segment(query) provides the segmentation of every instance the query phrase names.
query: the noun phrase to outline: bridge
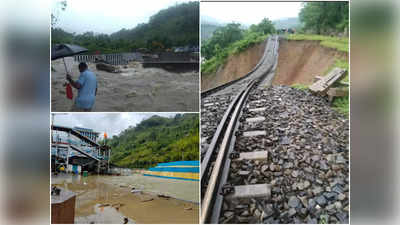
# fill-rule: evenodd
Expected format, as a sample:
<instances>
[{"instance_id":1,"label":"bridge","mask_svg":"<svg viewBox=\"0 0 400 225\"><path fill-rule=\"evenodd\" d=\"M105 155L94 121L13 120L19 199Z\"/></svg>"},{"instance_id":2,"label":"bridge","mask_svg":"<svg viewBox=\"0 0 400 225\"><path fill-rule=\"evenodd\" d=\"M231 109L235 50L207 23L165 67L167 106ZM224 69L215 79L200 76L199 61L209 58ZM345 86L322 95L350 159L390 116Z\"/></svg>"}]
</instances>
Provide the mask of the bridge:
<instances>
[{"instance_id":1,"label":"bridge","mask_svg":"<svg viewBox=\"0 0 400 225\"><path fill-rule=\"evenodd\" d=\"M62 140L59 137L57 141L52 138L52 156L59 159L64 160L68 169L68 165L71 164L71 158L73 157L86 158L86 160L76 160L76 164L83 166L94 163L97 164L97 172L109 172L109 162L110 158L111 150L108 146L103 146L99 145L96 141L84 135L84 131L80 130L80 128L73 128L55 125L50 128L54 131L62 132L67 135L66 139ZM53 147L55 149L53 152Z\"/></svg>"}]
</instances>

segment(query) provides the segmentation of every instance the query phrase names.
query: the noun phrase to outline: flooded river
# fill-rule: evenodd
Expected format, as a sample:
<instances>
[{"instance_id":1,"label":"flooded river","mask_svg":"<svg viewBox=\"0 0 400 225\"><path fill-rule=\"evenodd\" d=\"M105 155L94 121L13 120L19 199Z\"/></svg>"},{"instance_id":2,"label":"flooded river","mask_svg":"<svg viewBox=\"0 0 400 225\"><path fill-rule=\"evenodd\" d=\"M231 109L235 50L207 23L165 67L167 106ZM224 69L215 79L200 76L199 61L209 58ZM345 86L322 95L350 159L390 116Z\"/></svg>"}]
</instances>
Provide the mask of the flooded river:
<instances>
[{"instance_id":1,"label":"flooded river","mask_svg":"<svg viewBox=\"0 0 400 225\"><path fill-rule=\"evenodd\" d=\"M143 68L141 64L132 62L126 68L120 67L121 73L111 73L97 70L94 63L89 64L89 69L97 75L98 89L95 105L92 111L109 112L191 112L198 111L199 97L199 75L198 71L181 72L169 72L163 69L157 68ZM72 100L67 99L64 85L66 74L63 62L60 58L59 60L52 61L51 84L51 103L52 111L58 112L62 111L66 112L70 111L73 104ZM74 62L72 57L65 57L66 64L74 80L79 78L78 62ZM77 97L77 92L74 88L74 97Z\"/></svg>"},{"instance_id":2,"label":"flooded river","mask_svg":"<svg viewBox=\"0 0 400 225\"><path fill-rule=\"evenodd\" d=\"M75 223L103 223L107 224L114 223L123 223L124 217L128 218L129 223L187 223L191 224L199 222L199 183L192 181L185 181L143 176L139 174L135 174L130 176L98 176L96 175L85 177L78 175L62 175L52 176L51 184L58 186L76 193L77 194L75 206ZM171 198L159 197L159 193L166 196L171 196ZM131 193L132 189L141 191L136 193Z\"/></svg>"}]
</instances>

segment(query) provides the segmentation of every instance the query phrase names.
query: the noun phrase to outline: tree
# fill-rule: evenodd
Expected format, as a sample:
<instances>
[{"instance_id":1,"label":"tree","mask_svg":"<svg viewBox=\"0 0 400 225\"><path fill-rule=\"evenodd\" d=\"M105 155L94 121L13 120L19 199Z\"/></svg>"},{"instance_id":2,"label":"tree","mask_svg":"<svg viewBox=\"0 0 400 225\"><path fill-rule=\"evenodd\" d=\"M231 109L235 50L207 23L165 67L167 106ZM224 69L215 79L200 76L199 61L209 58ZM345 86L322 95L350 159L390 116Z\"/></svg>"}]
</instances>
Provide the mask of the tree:
<instances>
[{"instance_id":1,"label":"tree","mask_svg":"<svg viewBox=\"0 0 400 225\"><path fill-rule=\"evenodd\" d=\"M349 14L348 2L305 2L300 12L299 16L300 20L304 25L304 30L309 30L317 34L323 34L328 33L332 31L342 32L348 25L348 12Z\"/></svg>"},{"instance_id":2,"label":"tree","mask_svg":"<svg viewBox=\"0 0 400 225\"><path fill-rule=\"evenodd\" d=\"M273 23L268 18L264 18L259 24L255 25L251 25L250 27L250 31L253 32L259 32L265 34L271 34L275 32L275 29Z\"/></svg>"},{"instance_id":3,"label":"tree","mask_svg":"<svg viewBox=\"0 0 400 225\"><path fill-rule=\"evenodd\" d=\"M244 30L240 29L241 24L237 23L230 23L223 27L221 27L215 30L212 37L202 45L202 57L203 55L206 59L210 59L213 56L217 54L219 49L221 49L225 48L230 44L243 38L243 31ZM218 47L215 46L220 46Z\"/></svg>"}]
</instances>

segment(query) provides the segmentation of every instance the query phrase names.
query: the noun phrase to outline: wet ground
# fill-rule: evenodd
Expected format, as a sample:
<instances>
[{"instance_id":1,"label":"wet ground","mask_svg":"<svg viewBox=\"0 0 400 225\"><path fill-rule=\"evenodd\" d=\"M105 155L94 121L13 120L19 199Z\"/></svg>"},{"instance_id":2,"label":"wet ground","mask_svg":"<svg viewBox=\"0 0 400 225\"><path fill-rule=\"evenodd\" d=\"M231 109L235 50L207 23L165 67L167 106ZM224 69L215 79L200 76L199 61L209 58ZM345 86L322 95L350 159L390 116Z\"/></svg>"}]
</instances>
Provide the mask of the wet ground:
<instances>
[{"instance_id":1,"label":"wet ground","mask_svg":"<svg viewBox=\"0 0 400 225\"><path fill-rule=\"evenodd\" d=\"M111 112L178 112L193 112L198 111L199 99L199 76L198 71L180 72L170 72L160 68L143 68L141 64L132 62L126 68L120 67L121 73L110 73L103 71L98 71L94 63L89 64L89 69L93 71L97 76L98 88L95 105L92 111ZM66 73L62 59L52 61L51 86L51 103L52 111L61 112L69 112L74 101L67 99L64 86ZM78 66L78 62L74 62L72 57L66 57L66 62L68 69L72 74L73 79L77 80L79 76ZM77 92L74 88L74 97L77 97Z\"/></svg>"},{"instance_id":2,"label":"wet ground","mask_svg":"<svg viewBox=\"0 0 400 225\"><path fill-rule=\"evenodd\" d=\"M75 209L75 223L103 223L108 224L112 223L116 224L123 223L124 216L128 218L130 223L187 223L191 224L199 222L199 183L192 181L184 181L143 176L139 174L135 174L130 176L99 176L95 175L87 177L83 177L79 175L64 175L52 176L51 184L77 193ZM136 190L141 190L137 193L131 193L133 187ZM166 196L171 196L171 198L159 197L159 193Z\"/></svg>"}]
</instances>

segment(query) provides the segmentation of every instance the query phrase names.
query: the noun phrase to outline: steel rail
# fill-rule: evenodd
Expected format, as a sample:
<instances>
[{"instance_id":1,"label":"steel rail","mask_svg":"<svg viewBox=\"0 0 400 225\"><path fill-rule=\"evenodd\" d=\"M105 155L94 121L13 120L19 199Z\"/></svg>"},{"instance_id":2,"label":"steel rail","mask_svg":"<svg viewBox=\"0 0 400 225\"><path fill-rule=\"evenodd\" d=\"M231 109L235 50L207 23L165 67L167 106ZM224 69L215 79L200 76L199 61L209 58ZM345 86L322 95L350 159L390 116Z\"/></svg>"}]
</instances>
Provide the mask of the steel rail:
<instances>
[{"instance_id":1,"label":"steel rail","mask_svg":"<svg viewBox=\"0 0 400 225\"><path fill-rule=\"evenodd\" d=\"M216 192L221 190L227 179L230 165L230 161L227 157L233 148L232 140L236 138L232 136L237 127L237 122L244 103L247 99L247 97L251 89L256 86L270 74L276 64L277 52L279 45L279 38L270 38L269 40L273 41L272 57L274 57L275 61L267 70L266 72L250 81L247 85L235 98L230 104L217 128L217 130L214 135L211 143L202 162L201 171L202 186L205 181L205 178L204 174L208 174L208 170L210 169L210 159L213 152L215 152L217 144L222 137L224 135L211 176L208 182L207 188L202 203L200 223L218 223L223 197ZM260 62L264 63L269 51L266 47L266 54L264 54L263 58ZM227 121L230 116L229 124L227 126Z\"/></svg>"},{"instance_id":2,"label":"steel rail","mask_svg":"<svg viewBox=\"0 0 400 225\"><path fill-rule=\"evenodd\" d=\"M235 125L238 119L238 116L243 105L245 99L250 90L257 82L253 81L240 93L240 100L236 102L234 110L229 121L229 123L225 131L224 135L213 170L211 175L209 181L205 195L202 202L201 214L200 223L204 223L207 222L210 216L212 205L215 199L216 195L215 191L216 191L219 181L220 176L222 172L221 168L227 156L227 149L229 148L231 139Z\"/></svg>"}]
</instances>

